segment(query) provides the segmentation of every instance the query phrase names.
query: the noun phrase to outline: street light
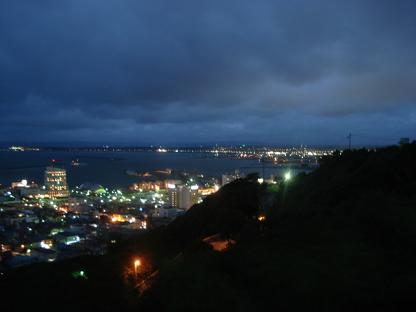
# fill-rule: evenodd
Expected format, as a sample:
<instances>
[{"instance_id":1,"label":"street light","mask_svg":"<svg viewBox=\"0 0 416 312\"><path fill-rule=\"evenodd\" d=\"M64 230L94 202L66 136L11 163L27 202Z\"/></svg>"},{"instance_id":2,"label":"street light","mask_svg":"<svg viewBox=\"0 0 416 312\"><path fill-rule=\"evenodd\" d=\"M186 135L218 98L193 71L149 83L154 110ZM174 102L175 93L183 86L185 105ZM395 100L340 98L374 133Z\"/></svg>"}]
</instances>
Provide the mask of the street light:
<instances>
[{"instance_id":1,"label":"street light","mask_svg":"<svg viewBox=\"0 0 416 312\"><path fill-rule=\"evenodd\" d=\"M289 181L291 178L292 177L290 172L287 172L284 176L285 181Z\"/></svg>"},{"instance_id":2,"label":"street light","mask_svg":"<svg viewBox=\"0 0 416 312\"><path fill-rule=\"evenodd\" d=\"M136 284L137 282L137 277L138 269L141 265L141 261L138 259L137 258L134 262L134 266L135 278Z\"/></svg>"},{"instance_id":3,"label":"street light","mask_svg":"<svg viewBox=\"0 0 416 312\"><path fill-rule=\"evenodd\" d=\"M137 269L141 264L140 260L138 259L137 258L134 262L134 267L136 272L137 270Z\"/></svg>"}]
</instances>

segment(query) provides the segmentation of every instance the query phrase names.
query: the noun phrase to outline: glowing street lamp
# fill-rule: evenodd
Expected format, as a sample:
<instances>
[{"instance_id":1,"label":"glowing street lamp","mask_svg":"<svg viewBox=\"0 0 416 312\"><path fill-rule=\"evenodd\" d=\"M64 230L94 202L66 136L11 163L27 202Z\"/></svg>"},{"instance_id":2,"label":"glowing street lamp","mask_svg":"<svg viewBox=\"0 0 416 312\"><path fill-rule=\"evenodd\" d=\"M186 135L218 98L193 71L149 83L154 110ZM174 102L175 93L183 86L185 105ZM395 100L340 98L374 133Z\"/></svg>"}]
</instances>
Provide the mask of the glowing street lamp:
<instances>
[{"instance_id":1,"label":"glowing street lamp","mask_svg":"<svg viewBox=\"0 0 416 312\"><path fill-rule=\"evenodd\" d=\"M285 181L289 181L292 177L290 172L287 172L284 176Z\"/></svg>"},{"instance_id":2,"label":"glowing street lamp","mask_svg":"<svg viewBox=\"0 0 416 312\"><path fill-rule=\"evenodd\" d=\"M137 270L137 269L141 264L140 260L138 259L137 258L134 262L134 267L136 272Z\"/></svg>"},{"instance_id":3,"label":"glowing street lamp","mask_svg":"<svg viewBox=\"0 0 416 312\"><path fill-rule=\"evenodd\" d=\"M264 215L260 215L259 217L258 215L258 221L263 222L265 221L266 217Z\"/></svg>"},{"instance_id":4,"label":"glowing street lamp","mask_svg":"<svg viewBox=\"0 0 416 312\"><path fill-rule=\"evenodd\" d=\"M137 282L137 277L138 269L141 265L141 261L138 259L137 258L134 262L134 266L135 278L136 284Z\"/></svg>"}]
</instances>

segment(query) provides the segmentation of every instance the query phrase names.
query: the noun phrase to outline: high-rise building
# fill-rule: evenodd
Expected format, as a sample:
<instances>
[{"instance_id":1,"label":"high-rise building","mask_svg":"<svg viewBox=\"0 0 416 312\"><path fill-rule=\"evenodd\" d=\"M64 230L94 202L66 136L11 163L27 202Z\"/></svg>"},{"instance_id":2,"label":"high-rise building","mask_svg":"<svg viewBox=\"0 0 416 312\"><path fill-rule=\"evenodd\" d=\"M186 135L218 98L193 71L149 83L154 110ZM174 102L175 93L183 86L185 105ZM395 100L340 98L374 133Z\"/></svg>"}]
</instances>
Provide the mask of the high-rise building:
<instances>
[{"instance_id":1,"label":"high-rise building","mask_svg":"<svg viewBox=\"0 0 416 312\"><path fill-rule=\"evenodd\" d=\"M47 192L51 198L60 198L69 196L69 191L67 183L66 174L66 170L61 168L53 167L47 167L45 171L45 186Z\"/></svg>"},{"instance_id":2,"label":"high-rise building","mask_svg":"<svg viewBox=\"0 0 416 312\"><path fill-rule=\"evenodd\" d=\"M188 209L198 202L198 187L197 185L193 185L191 186L182 186L179 191L179 208L187 210Z\"/></svg>"},{"instance_id":3,"label":"high-rise building","mask_svg":"<svg viewBox=\"0 0 416 312\"><path fill-rule=\"evenodd\" d=\"M239 170L235 170L234 174L223 174L222 177L222 186L240 178L240 175Z\"/></svg>"},{"instance_id":4,"label":"high-rise building","mask_svg":"<svg viewBox=\"0 0 416 312\"><path fill-rule=\"evenodd\" d=\"M169 203L171 207L176 208L184 209L186 210L190 208L195 204L198 203L199 198L198 191L198 186L196 185L191 186L168 184L168 191Z\"/></svg>"},{"instance_id":5,"label":"high-rise building","mask_svg":"<svg viewBox=\"0 0 416 312\"><path fill-rule=\"evenodd\" d=\"M167 187L168 189L168 193L169 205L174 208L178 208L179 207L178 194L178 189L177 185L173 184L168 184Z\"/></svg>"}]
</instances>

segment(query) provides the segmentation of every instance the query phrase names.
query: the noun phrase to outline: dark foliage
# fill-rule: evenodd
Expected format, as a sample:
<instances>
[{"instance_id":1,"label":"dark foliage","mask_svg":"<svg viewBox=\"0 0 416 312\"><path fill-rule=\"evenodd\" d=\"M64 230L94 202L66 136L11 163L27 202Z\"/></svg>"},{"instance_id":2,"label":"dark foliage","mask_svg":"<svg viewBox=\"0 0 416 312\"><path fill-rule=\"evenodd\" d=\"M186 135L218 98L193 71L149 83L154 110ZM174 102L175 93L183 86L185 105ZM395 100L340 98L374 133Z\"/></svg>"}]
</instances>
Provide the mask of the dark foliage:
<instances>
[{"instance_id":1,"label":"dark foliage","mask_svg":"<svg viewBox=\"0 0 416 312\"><path fill-rule=\"evenodd\" d=\"M166 240L182 245L200 238L218 233L228 237L241 232L242 228L246 226L248 222L252 221L259 212L260 198L260 186L256 180L248 179L239 179L226 185L216 193L207 197L201 204L194 205L185 215L177 218L174 222L169 225L165 231L165 236Z\"/></svg>"},{"instance_id":2,"label":"dark foliage","mask_svg":"<svg viewBox=\"0 0 416 312\"><path fill-rule=\"evenodd\" d=\"M416 250L415 246L416 232L416 144L392 147L375 151L361 150L344 152L323 160L320 168L311 174L302 174L280 185L276 194L274 205L267 209L267 223L259 226L258 232L253 231L250 239L242 235L236 246L226 253L218 254L211 252L185 254L184 261L164 272L159 280L142 301L142 307L164 311L227 310L248 311L266 309L333 311L373 309L395 311L412 302L416 287ZM257 196L265 195L258 191Z\"/></svg>"}]
</instances>

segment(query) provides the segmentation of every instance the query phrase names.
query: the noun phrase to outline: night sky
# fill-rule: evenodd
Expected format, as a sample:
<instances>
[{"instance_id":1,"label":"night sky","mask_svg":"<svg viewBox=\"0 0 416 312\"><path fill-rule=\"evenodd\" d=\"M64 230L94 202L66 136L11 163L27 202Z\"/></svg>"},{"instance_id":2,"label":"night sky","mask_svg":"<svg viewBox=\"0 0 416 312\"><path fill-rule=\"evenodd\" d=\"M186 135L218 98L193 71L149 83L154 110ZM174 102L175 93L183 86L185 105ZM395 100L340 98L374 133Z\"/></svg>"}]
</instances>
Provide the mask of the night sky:
<instances>
[{"instance_id":1,"label":"night sky","mask_svg":"<svg viewBox=\"0 0 416 312\"><path fill-rule=\"evenodd\" d=\"M81 144L96 143L137 145L152 144L233 143L338 145L347 144L346 136L352 131L354 144L383 144L396 143L400 137L416 137L416 1L397 0L349 1L287 0L283 1L205 0L66 0L6 0L0 2L0 142Z\"/></svg>"}]
</instances>

